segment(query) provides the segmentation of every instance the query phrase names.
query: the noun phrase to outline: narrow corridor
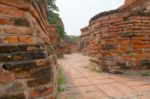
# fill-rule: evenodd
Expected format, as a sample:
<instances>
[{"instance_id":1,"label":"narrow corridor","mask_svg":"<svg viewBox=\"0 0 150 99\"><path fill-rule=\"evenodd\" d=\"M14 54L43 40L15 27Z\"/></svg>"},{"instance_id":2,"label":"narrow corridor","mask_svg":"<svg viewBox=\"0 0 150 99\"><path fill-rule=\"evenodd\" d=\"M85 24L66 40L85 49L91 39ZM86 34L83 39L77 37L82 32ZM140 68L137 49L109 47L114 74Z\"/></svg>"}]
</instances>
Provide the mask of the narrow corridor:
<instances>
[{"instance_id":1,"label":"narrow corridor","mask_svg":"<svg viewBox=\"0 0 150 99\"><path fill-rule=\"evenodd\" d=\"M63 59L59 59L59 64L63 67L66 77L67 75L68 83L67 90L61 94L61 99L150 99L150 78L146 77L133 76L125 75L119 75L103 73L100 73L92 71L91 72L88 68L84 68L88 65L89 65L89 57L83 55L78 53L74 53L76 54L66 55Z\"/></svg>"}]
</instances>

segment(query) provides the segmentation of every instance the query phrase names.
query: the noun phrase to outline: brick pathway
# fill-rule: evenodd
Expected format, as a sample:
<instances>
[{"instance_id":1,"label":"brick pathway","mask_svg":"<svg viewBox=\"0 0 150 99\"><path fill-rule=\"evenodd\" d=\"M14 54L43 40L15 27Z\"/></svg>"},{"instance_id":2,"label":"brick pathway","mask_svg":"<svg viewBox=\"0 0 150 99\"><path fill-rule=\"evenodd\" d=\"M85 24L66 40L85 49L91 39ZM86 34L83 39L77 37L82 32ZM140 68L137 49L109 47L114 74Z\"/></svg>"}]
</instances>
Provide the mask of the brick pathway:
<instances>
[{"instance_id":1,"label":"brick pathway","mask_svg":"<svg viewBox=\"0 0 150 99\"><path fill-rule=\"evenodd\" d=\"M150 77L142 77L132 76L122 75L118 75L103 73L97 73L89 70L85 68L86 64L87 66L89 62L88 60L89 58L80 54L72 54L70 55L66 55L64 59L60 59L59 62L62 66L66 75L67 75L68 80L68 84L67 91L61 94L61 99L150 99Z\"/></svg>"}]
</instances>

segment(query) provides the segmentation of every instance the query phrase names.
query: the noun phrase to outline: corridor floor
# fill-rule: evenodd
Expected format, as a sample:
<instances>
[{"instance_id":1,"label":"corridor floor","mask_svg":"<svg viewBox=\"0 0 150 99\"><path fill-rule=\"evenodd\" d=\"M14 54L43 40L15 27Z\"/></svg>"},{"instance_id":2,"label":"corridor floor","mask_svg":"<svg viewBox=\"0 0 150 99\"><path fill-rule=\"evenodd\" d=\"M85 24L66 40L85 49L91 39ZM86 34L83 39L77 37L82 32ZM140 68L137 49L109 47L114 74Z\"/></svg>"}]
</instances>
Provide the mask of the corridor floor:
<instances>
[{"instance_id":1,"label":"corridor floor","mask_svg":"<svg viewBox=\"0 0 150 99\"><path fill-rule=\"evenodd\" d=\"M83 55L78 53L76 53L69 55L64 55L66 56L62 59L59 59L59 62L64 70L66 77L67 75L68 83L67 90L61 94L61 95L60 99L150 99L150 77L142 77L136 76L122 75L114 74L100 73L92 71L88 70L90 69L85 68L89 63L89 57Z\"/></svg>"}]
</instances>

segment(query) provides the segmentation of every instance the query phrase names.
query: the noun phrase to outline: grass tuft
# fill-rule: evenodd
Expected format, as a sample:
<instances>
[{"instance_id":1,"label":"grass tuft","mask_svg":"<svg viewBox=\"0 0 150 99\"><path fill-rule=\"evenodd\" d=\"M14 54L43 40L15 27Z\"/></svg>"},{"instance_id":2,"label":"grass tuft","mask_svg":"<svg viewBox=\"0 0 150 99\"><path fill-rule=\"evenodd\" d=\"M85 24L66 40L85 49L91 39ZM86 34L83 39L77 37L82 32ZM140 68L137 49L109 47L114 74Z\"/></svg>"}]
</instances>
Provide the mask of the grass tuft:
<instances>
[{"instance_id":1,"label":"grass tuft","mask_svg":"<svg viewBox=\"0 0 150 99\"><path fill-rule=\"evenodd\" d=\"M92 71L97 72L101 72L100 68L97 66L95 65L97 64L91 63L90 63L87 65L83 67L86 68Z\"/></svg>"},{"instance_id":2,"label":"grass tuft","mask_svg":"<svg viewBox=\"0 0 150 99\"><path fill-rule=\"evenodd\" d=\"M58 85L57 89L58 93L60 93L64 91L66 89L67 81L65 74L62 68L62 67L59 66L58 69Z\"/></svg>"}]
</instances>

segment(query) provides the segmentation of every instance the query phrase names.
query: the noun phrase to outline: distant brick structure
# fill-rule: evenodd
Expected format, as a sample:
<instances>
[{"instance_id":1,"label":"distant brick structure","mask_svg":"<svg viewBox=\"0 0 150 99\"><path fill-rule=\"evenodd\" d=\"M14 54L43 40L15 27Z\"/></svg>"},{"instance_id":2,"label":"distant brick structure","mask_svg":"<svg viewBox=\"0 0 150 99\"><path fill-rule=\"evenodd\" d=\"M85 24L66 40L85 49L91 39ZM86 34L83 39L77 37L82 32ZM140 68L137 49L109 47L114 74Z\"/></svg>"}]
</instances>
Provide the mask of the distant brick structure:
<instances>
[{"instance_id":1,"label":"distant brick structure","mask_svg":"<svg viewBox=\"0 0 150 99\"><path fill-rule=\"evenodd\" d=\"M0 99L55 99L56 93L56 64L57 64L53 49L52 49L50 34L52 33L49 29L49 25L47 21L47 0L0 0Z\"/></svg>"},{"instance_id":2,"label":"distant brick structure","mask_svg":"<svg viewBox=\"0 0 150 99\"><path fill-rule=\"evenodd\" d=\"M80 43L81 51L85 54L94 57L94 58L97 62L101 68L105 68L114 70L118 70L126 68L133 69L149 67L150 69L150 13L148 8L149 8L150 1L148 0L126 0L125 5L122 6L118 9L101 13L97 15L92 18L91 19L88 26L84 28L81 29L81 36ZM139 9L134 9L137 8Z\"/></svg>"},{"instance_id":3,"label":"distant brick structure","mask_svg":"<svg viewBox=\"0 0 150 99\"><path fill-rule=\"evenodd\" d=\"M50 32L51 30L50 39L52 44L56 55L58 59L59 58L62 58L64 53L63 51L63 47L60 36L59 35L59 34L56 29L57 29L56 26L57 25L51 24L50 25Z\"/></svg>"},{"instance_id":4,"label":"distant brick structure","mask_svg":"<svg viewBox=\"0 0 150 99\"><path fill-rule=\"evenodd\" d=\"M129 9L134 11L134 10L138 11L137 10L145 11L149 12L150 10L150 0L125 0L125 4L120 7L119 9Z\"/></svg>"}]
</instances>

